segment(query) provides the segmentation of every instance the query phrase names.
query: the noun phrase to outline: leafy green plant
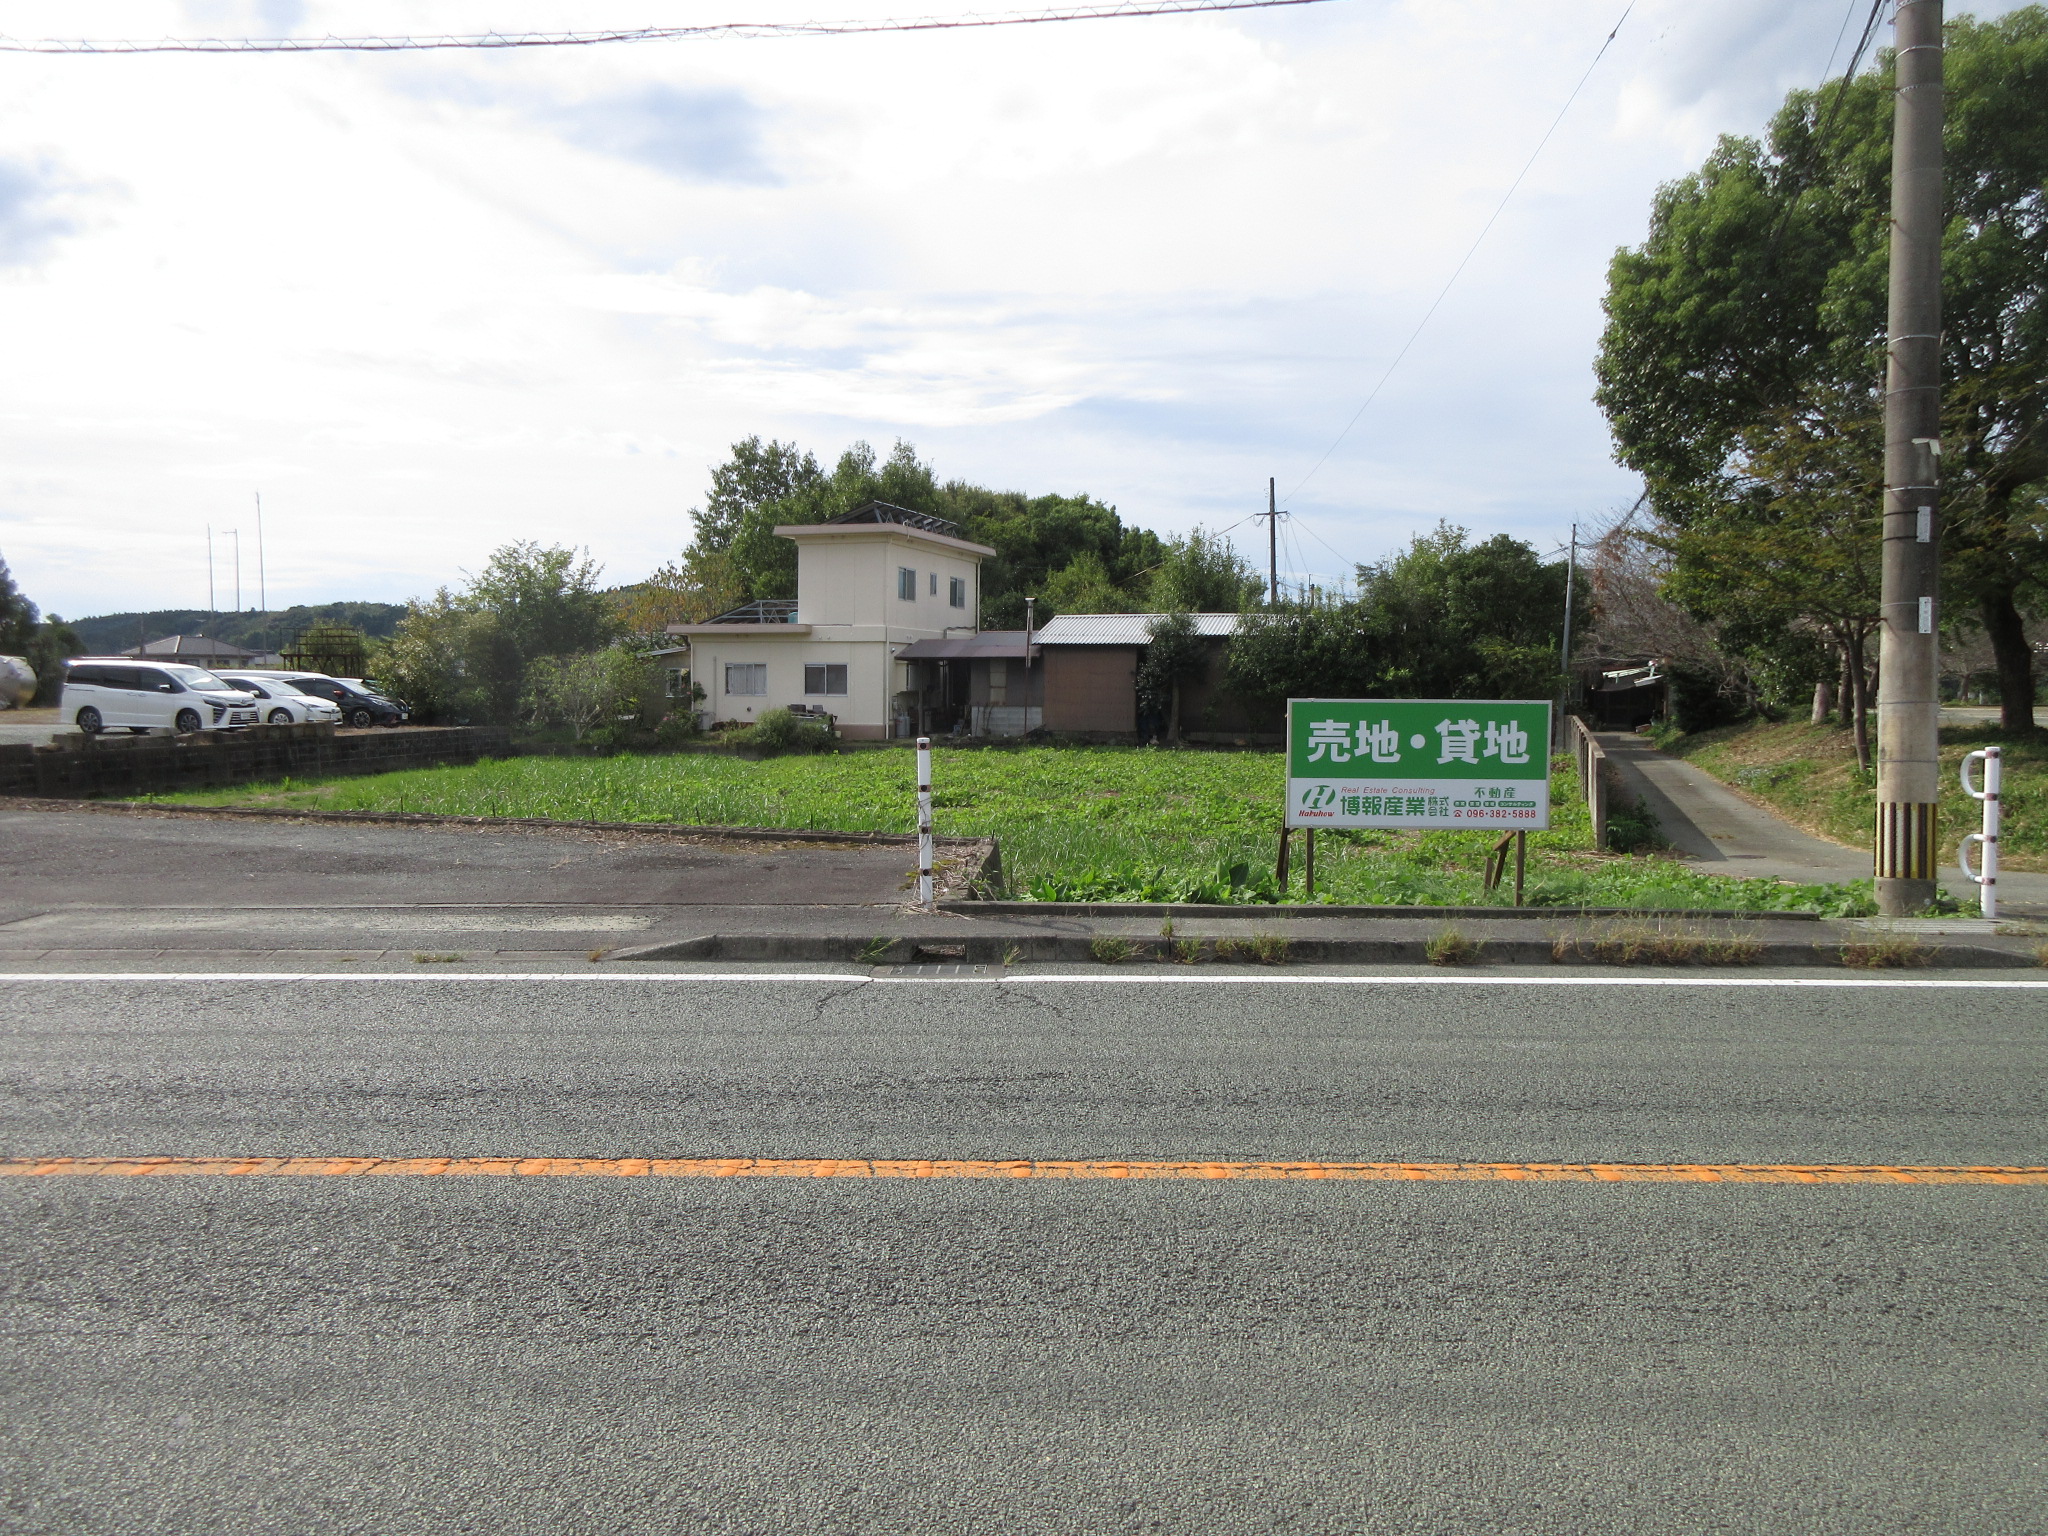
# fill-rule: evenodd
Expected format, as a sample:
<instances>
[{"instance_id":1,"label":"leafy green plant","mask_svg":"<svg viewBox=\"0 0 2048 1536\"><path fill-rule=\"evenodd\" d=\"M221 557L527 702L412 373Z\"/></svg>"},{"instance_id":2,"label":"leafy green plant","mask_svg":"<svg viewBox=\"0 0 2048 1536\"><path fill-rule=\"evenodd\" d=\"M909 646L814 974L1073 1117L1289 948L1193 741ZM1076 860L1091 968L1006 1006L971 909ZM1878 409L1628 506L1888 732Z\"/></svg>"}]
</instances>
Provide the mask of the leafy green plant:
<instances>
[{"instance_id":1,"label":"leafy green plant","mask_svg":"<svg viewBox=\"0 0 2048 1536\"><path fill-rule=\"evenodd\" d=\"M1169 951L1172 962L1177 964L1190 965L1197 963L1201 957L1202 943L1197 939L1171 941Z\"/></svg>"},{"instance_id":2,"label":"leafy green plant","mask_svg":"<svg viewBox=\"0 0 2048 1536\"><path fill-rule=\"evenodd\" d=\"M1132 957L1136 952L1136 947L1129 939L1114 935L1099 935L1090 942L1090 953L1095 960L1104 964L1117 964Z\"/></svg>"},{"instance_id":3,"label":"leafy green plant","mask_svg":"<svg viewBox=\"0 0 2048 1536\"><path fill-rule=\"evenodd\" d=\"M889 954L894 941L886 936L876 936L867 941L858 957L860 964L878 964L883 962Z\"/></svg>"}]
</instances>

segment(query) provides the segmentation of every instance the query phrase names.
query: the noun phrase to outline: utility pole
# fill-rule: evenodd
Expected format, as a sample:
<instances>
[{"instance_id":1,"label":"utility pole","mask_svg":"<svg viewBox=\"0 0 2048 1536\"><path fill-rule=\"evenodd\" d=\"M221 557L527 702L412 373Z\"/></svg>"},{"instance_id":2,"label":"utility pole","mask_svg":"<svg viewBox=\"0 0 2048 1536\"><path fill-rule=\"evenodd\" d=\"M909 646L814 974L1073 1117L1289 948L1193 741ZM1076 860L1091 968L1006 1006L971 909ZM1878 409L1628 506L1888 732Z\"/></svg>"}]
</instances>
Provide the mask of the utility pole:
<instances>
[{"instance_id":1,"label":"utility pole","mask_svg":"<svg viewBox=\"0 0 2048 1536\"><path fill-rule=\"evenodd\" d=\"M217 614L215 585L213 543L210 522L206 527L207 570L208 590L208 614Z\"/></svg>"},{"instance_id":2,"label":"utility pole","mask_svg":"<svg viewBox=\"0 0 2048 1536\"><path fill-rule=\"evenodd\" d=\"M255 498L256 532L258 551L259 575L259 606L265 614L269 613L267 602L267 580L265 564L260 491L256 491Z\"/></svg>"},{"instance_id":3,"label":"utility pole","mask_svg":"<svg viewBox=\"0 0 2048 1536\"><path fill-rule=\"evenodd\" d=\"M1277 558L1277 521L1280 514L1277 508L1276 483L1274 477L1269 477L1269 510L1263 515L1269 524L1269 607L1276 610L1278 606Z\"/></svg>"},{"instance_id":4,"label":"utility pole","mask_svg":"<svg viewBox=\"0 0 2048 1536\"><path fill-rule=\"evenodd\" d=\"M239 528L228 531L233 541L233 564L234 576L235 610L238 614L242 611L242 593L240 584L241 576L239 557Z\"/></svg>"},{"instance_id":5,"label":"utility pole","mask_svg":"<svg viewBox=\"0 0 2048 1536\"><path fill-rule=\"evenodd\" d=\"M1564 611L1564 621L1562 641L1562 668L1569 675L1572 645L1572 628L1577 540L1576 535L1576 522L1571 527Z\"/></svg>"},{"instance_id":6,"label":"utility pole","mask_svg":"<svg viewBox=\"0 0 2048 1536\"><path fill-rule=\"evenodd\" d=\"M1553 748L1563 741L1564 717L1572 702L1573 691L1570 673L1577 539L1577 524L1571 525L1564 610L1564 619L1561 650L1561 670L1564 675L1562 704L1557 712Z\"/></svg>"},{"instance_id":7,"label":"utility pole","mask_svg":"<svg viewBox=\"0 0 2048 1536\"><path fill-rule=\"evenodd\" d=\"M1939 765L1938 635L1939 553L1936 519L1940 440L1940 245L1943 229L1943 9L1941 0L1901 0L1896 15L1896 81L1889 264L1888 354L1884 416L1885 439L1875 871L1875 896L1882 915L1896 916L1925 911L1935 899Z\"/></svg>"}]
</instances>

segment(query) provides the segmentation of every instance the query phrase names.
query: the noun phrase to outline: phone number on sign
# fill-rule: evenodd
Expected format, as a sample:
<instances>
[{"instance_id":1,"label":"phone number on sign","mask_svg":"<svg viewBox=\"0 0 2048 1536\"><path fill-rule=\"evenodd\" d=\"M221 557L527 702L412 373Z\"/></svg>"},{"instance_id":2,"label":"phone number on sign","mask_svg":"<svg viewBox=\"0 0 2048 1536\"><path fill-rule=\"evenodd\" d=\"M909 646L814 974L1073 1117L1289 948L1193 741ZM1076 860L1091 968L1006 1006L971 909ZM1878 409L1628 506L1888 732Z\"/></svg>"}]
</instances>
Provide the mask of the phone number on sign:
<instances>
[{"instance_id":1,"label":"phone number on sign","mask_svg":"<svg viewBox=\"0 0 2048 1536\"><path fill-rule=\"evenodd\" d=\"M1496 821L1515 819L1537 819L1536 809L1498 809L1490 807L1486 809L1454 810L1452 814L1454 818Z\"/></svg>"}]
</instances>

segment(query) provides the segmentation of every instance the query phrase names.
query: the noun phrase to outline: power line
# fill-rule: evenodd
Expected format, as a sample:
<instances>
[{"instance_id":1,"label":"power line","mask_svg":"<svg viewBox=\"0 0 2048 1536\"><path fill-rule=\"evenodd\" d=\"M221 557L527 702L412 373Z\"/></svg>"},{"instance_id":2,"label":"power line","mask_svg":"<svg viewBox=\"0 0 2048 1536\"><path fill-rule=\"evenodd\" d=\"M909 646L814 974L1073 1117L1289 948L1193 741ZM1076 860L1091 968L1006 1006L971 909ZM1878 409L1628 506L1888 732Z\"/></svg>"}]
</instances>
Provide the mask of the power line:
<instances>
[{"instance_id":1,"label":"power line","mask_svg":"<svg viewBox=\"0 0 2048 1536\"><path fill-rule=\"evenodd\" d=\"M385 52L429 50L500 50L549 47L582 47L616 43L653 42L701 38L757 38L970 29L1088 20L1233 11L1328 3L1324 0L1119 0L1113 3L978 15L835 21L749 22L576 31L336 37L104 39L17 39L0 36L0 52L56 54Z\"/></svg>"},{"instance_id":2,"label":"power line","mask_svg":"<svg viewBox=\"0 0 2048 1536\"><path fill-rule=\"evenodd\" d=\"M1567 98L1468 249L1360 407L1303 478L1289 493L1289 500L1320 470L1370 407L1421 334L1479 248L1566 115L1636 5L1636 0L1630 0Z\"/></svg>"}]
</instances>

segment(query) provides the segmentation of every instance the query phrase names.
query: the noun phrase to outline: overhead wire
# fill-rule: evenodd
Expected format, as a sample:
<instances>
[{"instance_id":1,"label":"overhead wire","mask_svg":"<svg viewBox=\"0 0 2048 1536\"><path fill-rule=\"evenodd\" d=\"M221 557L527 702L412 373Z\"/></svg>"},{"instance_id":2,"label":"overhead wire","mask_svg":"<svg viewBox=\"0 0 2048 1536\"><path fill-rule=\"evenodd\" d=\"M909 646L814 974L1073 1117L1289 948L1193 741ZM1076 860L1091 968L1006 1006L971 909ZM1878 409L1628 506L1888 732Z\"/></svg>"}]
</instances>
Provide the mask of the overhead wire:
<instances>
[{"instance_id":1,"label":"overhead wire","mask_svg":"<svg viewBox=\"0 0 2048 1536\"><path fill-rule=\"evenodd\" d=\"M1377 398L1464 271L1549 142L1634 9L1638 0L1629 0L1612 28L1471 244L1357 411L1311 468L1288 494L1289 498L1299 493L1335 452Z\"/></svg>"},{"instance_id":2,"label":"overhead wire","mask_svg":"<svg viewBox=\"0 0 2048 1536\"><path fill-rule=\"evenodd\" d=\"M1109 3L1060 6L1043 10L868 20L773 22L733 22L680 26L525 32L335 37L101 39L0 37L0 52L53 54L386 52L454 49L499 50L551 47L578 47L705 38L755 38L975 29L1079 21L1222 12L1331 3L1327 0L1113 0Z\"/></svg>"},{"instance_id":3,"label":"overhead wire","mask_svg":"<svg viewBox=\"0 0 2048 1536\"><path fill-rule=\"evenodd\" d=\"M1873 0L1857 43L1842 76L1841 84L1817 121L1813 141L1817 153L1824 153L1827 139L1861 61L1864 52L1872 39L1886 0ZM1796 193L1788 197L1767 246L1766 259L1773 264L1789 224L1798 199ZM1817 100L1831 77L1833 62L1841 42L1838 35L1836 50L1831 52L1822 80L1814 91ZM1856 0L1851 0L1851 15Z\"/></svg>"}]
</instances>

